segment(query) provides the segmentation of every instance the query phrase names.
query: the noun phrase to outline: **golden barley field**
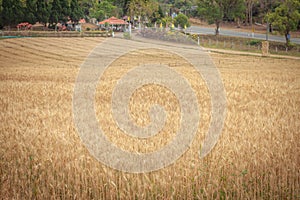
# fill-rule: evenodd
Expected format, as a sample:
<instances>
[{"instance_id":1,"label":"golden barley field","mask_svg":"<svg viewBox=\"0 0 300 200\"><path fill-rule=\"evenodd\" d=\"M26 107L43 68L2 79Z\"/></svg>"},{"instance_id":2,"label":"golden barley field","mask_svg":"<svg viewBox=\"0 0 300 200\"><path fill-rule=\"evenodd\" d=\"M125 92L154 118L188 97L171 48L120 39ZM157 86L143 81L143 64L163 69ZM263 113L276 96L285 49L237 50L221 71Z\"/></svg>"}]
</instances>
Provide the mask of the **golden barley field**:
<instances>
[{"instance_id":1,"label":"golden barley field","mask_svg":"<svg viewBox=\"0 0 300 200\"><path fill-rule=\"evenodd\" d=\"M220 72L225 89L227 101L227 110L224 127L218 142L212 151L204 159L200 159L199 152L210 121L210 99L209 92L202 78L195 73L194 69L169 52L153 49L132 52L113 63L104 74L97 87L95 99L96 116L109 140L127 151L143 153L155 151L165 145L174 135L179 125L179 115L178 102L172 92L165 88L157 85L146 85L134 93L129 106L131 111L132 119L142 126L149 123L148 109L150 105L155 103L164 105L168 114L165 126L161 132L148 140L133 138L123 134L114 123L110 111L111 94L114 84L132 65L136 60L151 63L154 58L163 62L178 63L173 67L190 82L196 94L201 112L201 119L197 134L188 150L175 163L160 170L147 173L126 173L107 167L99 162L90 154L78 135L73 119L72 100L75 82L82 62L97 45L106 40L105 38L26 38L0 40L0 189L0 199L7 199L300 199L300 60L211 53L211 57Z\"/></svg>"}]
</instances>

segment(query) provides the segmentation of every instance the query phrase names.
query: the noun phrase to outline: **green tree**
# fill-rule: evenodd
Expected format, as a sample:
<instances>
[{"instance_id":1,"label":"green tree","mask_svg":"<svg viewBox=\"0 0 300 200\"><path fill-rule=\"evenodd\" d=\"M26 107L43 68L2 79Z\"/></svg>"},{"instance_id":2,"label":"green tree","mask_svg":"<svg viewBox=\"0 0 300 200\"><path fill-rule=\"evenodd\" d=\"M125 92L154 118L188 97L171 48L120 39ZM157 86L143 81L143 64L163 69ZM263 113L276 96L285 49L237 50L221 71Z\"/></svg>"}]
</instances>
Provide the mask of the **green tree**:
<instances>
[{"instance_id":1,"label":"green tree","mask_svg":"<svg viewBox=\"0 0 300 200\"><path fill-rule=\"evenodd\" d=\"M0 0L0 29L4 28L3 27L3 25L2 16L1 18L2 14L2 0Z\"/></svg>"},{"instance_id":2,"label":"green tree","mask_svg":"<svg viewBox=\"0 0 300 200\"><path fill-rule=\"evenodd\" d=\"M26 0L26 6L25 10L26 14L24 18L25 20L26 21L32 24L35 24L37 20L36 18L37 8L36 2L33 0Z\"/></svg>"},{"instance_id":3,"label":"green tree","mask_svg":"<svg viewBox=\"0 0 300 200\"><path fill-rule=\"evenodd\" d=\"M267 17L268 21L273 24L272 25L272 26L277 28L278 29L280 33L284 35L286 40L286 45L289 46L290 42L290 36L289 38L290 31L296 30L299 23L300 18L300 14L299 12L300 8L300 4L299 0L285 0L280 6L276 8L274 12L268 14Z\"/></svg>"},{"instance_id":4,"label":"green tree","mask_svg":"<svg viewBox=\"0 0 300 200\"><path fill-rule=\"evenodd\" d=\"M184 26L189 27L190 25L190 24L188 20L188 17L185 15L181 13L179 14L174 18L175 22L174 21L175 26L181 25L179 26L182 28L186 27Z\"/></svg>"},{"instance_id":5,"label":"green tree","mask_svg":"<svg viewBox=\"0 0 300 200\"><path fill-rule=\"evenodd\" d=\"M57 24L59 22L66 23L66 22L68 19L70 12L70 8L67 0L53 0L51 9L50 14L49 22L53 24L53 23Z\"/></svg>"},{"instance_id":6,"label":"green tree","mask_svg":"<svg viewBox=\"0 0 300 200\"><path fill-rule=\"evenodd\" d=\"M2 9L1 16L2 22L4 26L8 26L10 29L10 26L15 25L19 23L23 20L23 8L21 2L18 0L2 0Z\"/></svg>"},{"instance_id":7,"label":"green tree","mask_svg":"<svg viewBox=\"0 0 300 200\"><path fill-rule=\"evenodd\" d=\"M174 20L173 21L172 17L168 16L165 16L164 19L163 17L161 21L164 27L170 27Z\"/></svg>"},{"instance_id":8,"label":"green tree","mask_svg":"<svg viewBox=\"0 0 300 200\"><path fill-rule=\"evenodd\" d=\"M118 7L119 12L120 16L123 16L127 14L128 12L128 6L130 2L130 0L113 0L112 2L114 6Z\"/></svg>"},{"instance_id":9,"label":"green tree","mask_svg":"<svg viewBox=\"0 0 300 200\"><path fill-rule=\"evenodd\" d=\"M206 19L209 24L216 24L216 32L215 30L216 35L218 35L221 22L223 21L223 19L229 20L233 20L238 17L242 17L243 13L244 13L245 7L244 0L199 0L198 7L198 15L203 18Z\"/></svg>"},{"instance_id":10,"label":"green tree","mask_svg":"<svg viewBox=\"0 0 300 200\"><path fill-rule=\"evenodd\" d=\"M175 0L174 3L174 7L175 7L185 14L186 15L187 15L187 11L190 10L193 2L190 0Z\"/></svg>"},{"instance_id":11,"label":"green tree","mask_svg":"<svg viewBox=\"0 0 300 200\"><path fill-rule=\"evenodd\" d=\"M90 14L90 9L92 9L94 5L94 1L88 0L80 0L78 1L80 8L81 6L81 8L83 12L83 16L84 14L85 18L89 18L88 17Z\"/></svg>"},{"instance_id":12,"label":"green tree","mask_svg":"<svg viewBox=\"0 0 300 200\"><path fill-rule=\"evenodd\" d=\"M70 16L71 20L77 23L83 15L82 9L80 7L78 3L78 0L72 0L70 6L70 11L71 9Z\"/></svg>"},{"instance_id":13,"label":"green tree","mask_svg":"<svg viewBox=\"0 0 300 200\"><path fill-rule=\"evenodd\" d=\"M224 13L223 20L227 20L232 21L238 18L244 18L245 16L245 11L246 9L244 0L223 0L223 7Z\"/></svg>"},{"instance_id":14,"label":"green tree","mask_svg":"<svg viewBox=\"0 0 300 200\"><path fill-rule=\"evenodd\" d=\"M123 14L127 14L128 13L128 9L130 1L131 0L123 0L123 7L122 5L123 9Z\"/></svg>"},{"instance_id":15,"label":"green tree","mask_svg":"<svg viewBox=\"0 0 300 200\"><path fill-rule=\"evenodd\" d=\"M151 21L151 20L153 16L155 17L154 13L158 11L159 7L159 3L158 5L157 1L151 0L131 0L129 4L128 9L129 14L131 17L138 16L139 20L139 22L141 22L143 23L147 21Z\"/></svg>"},{"instance_id":16,"label":"green tree","mask_svg":"<svg viewBox=\"0 0 300 200\"><path fill-rule=\"evenodd\" d=\"M99 20L100 21L104 20L105 19L110 17L116 13L116 6L113 5L111 1L105 0L104 0L99 3L95 4L93 8L90 11L90 16Z\"/></svg>"},{"instance_id":17,"label":"green tree","mask_svg":"<svg viewBox=\"0 0 300 200\"><path fill-rule=\"evenodd\" d=\"M165 16L160 5L158 6L158 10L152 14L151 18L151 22L153 23L157 22L161 22L162 18L166 17Z\"/></svg>"},{"instance_id":18,"label":"green tree","mask_svg":"<svg viewBox=\"0 0 300 200\"><path fill-rule=\"evenodd\" d=\"M69 0L60 0L60 4L62 9L61 12L61 19L63 23L67 22L70 15L70 9Z\"/></svg>"},{"instance_id":19,"label":"green tree","mask_svg":"<svg viewBox=\"0 0 300 200\"><path fill-rule=\"evenodd\" d=\"M165 17L165 13L163 11L161 6L159 4L158 10L159 11L157 11L161 18L164 18Z\"/></svg>"},{"instance_id":20,"label":"green tree","mask_svg":"<svg viewBox=\"0 0 300 200\"><path fill-rule=\"evenodd\" d=\"M200 16L201 17L205 18L209 24L211 24L215 23L216 25L216 35L220 34L219 33L219 31L220 23L221 23L223 19L224 13L222 6L223 6L220 0L200 0L198 6L198 13Z\"/></svg>"},{"instance_id":21,"label":"green tree","mask_svg":"<svg viewBox=\"0 0 300 200\"><path fill-rule=\"evenodd\" d=\"M46 25L48 22L50 15L49 7L48 3L44 0L37 0L36 4L37 10L36 14L36 18L38 22L44 24L46 27Z\"/></svg>"},{"instance_id":22,"label":"green tree","mask_svg":"<svg viewBox=\"0 0 300 200\"><path fill-rule=\"evenodd\" d=\"M55 24L55 30L57 30L57 23L63 19L62 11L62 7L60 3L60 0L53 0L51 9L50 14L49 20L50 24Z\"/></svg>"}]
</instances>

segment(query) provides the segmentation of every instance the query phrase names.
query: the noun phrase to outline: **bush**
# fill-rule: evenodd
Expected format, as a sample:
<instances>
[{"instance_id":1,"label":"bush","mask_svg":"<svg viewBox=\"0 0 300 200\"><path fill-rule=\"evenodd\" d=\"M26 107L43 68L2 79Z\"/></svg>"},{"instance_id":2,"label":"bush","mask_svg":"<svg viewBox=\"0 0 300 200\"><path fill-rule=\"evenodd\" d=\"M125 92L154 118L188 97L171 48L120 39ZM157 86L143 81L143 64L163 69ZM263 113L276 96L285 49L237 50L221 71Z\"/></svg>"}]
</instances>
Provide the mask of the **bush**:
<instances>
[{"instance_id":1,"label":"bush","mask_svg":"<svg viewBox=\"0 0 300 200\"><path fill-rule=\"evenodd\" d=\"M124 32L123 37L126 39L131 39L131 37L129 33L130 32Z\"/></svg>"},{"instance_id":2,"label":"bush","mask_svg":"<svg viewBox=\"0 0 300 200\"><path fill-rule=\"evenodd\" d=\"M174 18L175 20L175 26L177 27L178 25L182 28L186 27L184 26L189 27L190 25L190 24L188 20L188 17L185 15L181 13L179 14L178 15L178 16Z\"/></svg>"},{"instance_id":3,"label":"bush","mask_svg":"<svg viewBox=\"0 0 300 200\"><path fill-rule=\"evenodd\" d=\"M255 46L256 45L261 45L261 40L254 39L249 41L248 40L247 45Z\"/></svg>"}]
</instances>

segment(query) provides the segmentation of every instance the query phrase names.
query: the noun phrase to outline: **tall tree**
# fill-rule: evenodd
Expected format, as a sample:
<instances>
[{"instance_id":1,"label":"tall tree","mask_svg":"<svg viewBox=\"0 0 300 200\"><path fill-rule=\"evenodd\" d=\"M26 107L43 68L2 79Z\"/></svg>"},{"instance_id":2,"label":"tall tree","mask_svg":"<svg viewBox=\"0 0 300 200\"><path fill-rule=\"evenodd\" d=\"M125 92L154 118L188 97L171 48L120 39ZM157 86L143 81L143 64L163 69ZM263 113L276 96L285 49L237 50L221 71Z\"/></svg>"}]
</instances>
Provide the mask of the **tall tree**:
<instances>
[{"instance_id":1,"label":"tall tree","mask_svg":"<svg viewBox=\"0 0 300 200\"><path fill-rule=\"evenodd\" d=\"M110 17L116 13L116 6L113 5L111 1L107 0L104 0L99 3L95 4L93 8L90 11L90 16L95 18L99 20L100 21L104 20L106 18Z\"/></svg>"},{"instance_id":2,"label":"tall tree","mask_svg":"<svg viewBox=\"0 0 300 200\"><path fill-rule=\"evenodd\" d=\"M289 46L290 42L290 31L296 30L299 23L300 18L300 14L299 12L300 8L300 4L299 0L285 0L280 6L276 8L274 12L267 14L267 18L272 25L273 27L277 27L280 33L284 35L286 40L286 45Z\"/></svg>"},{"instance_id":3,"label":"tall tree","mask_svg":"<svg viewBox=\"0 0 300 200\"><path fill-rule=\"evenodd\" d=\"M276 7L277 7L286 0L259 0L259 10L260 14L265 14L271 11L274 11Z\"/></svg>"},{"instance_id":4,"label":"tall tree","mask_svg":"<svg viewBox=\"0 0 300 200\"><path fill-rule=\"evenodd\" d=\"M0 0L0 29L4 28L3 27L3 25L2 16L1 18L2 14L2 0Z\"/></svg>"},{"instance_id":5,"label":"tall tree","mask_svg":"<svg viewBox=\"0 0 300 200\"><path fill-rule=\"evenodd\" d=\"M128 12L128 8L130 1L131 0L113 0L112 3L113 1L113 5L117 6L120 10L120 13L119 11L120 16L123 16L127 14Z\"/></svg>"},{"instance_id":6,"label":"tall tree","mask_svg":"<svg viewBox=\"0 0 300 200\"><path fill-rule=\"evenodd\" d=\"M198 13L200 16L205 18L209 24L213 24L213 22L216 26L216 29L215 32L217 36L219 34L219 30L220 24L221 23L223 19L224 13L222 6L222 1L218 0L211 0L213 1L207 0L200 0L198 6Z\"/></svg>"},{"instance_id":7,"label":"tall tree","mask_svg":"<svg viewBox=\"0 0 300 200\"><path fill-rule=\"evenodd\" d=\"M26 6L25 10L26 14L24 17L25 21L26 21L32 24L36 23L37 19L36 18L37 9L36 5L37 7L35 0L26 0Z\"/></svg>"},{"instance_id":8,"label":"tall tree","mask_svg":"<svg viewBox=\"0 0 300 200\"><path fill-rule=\"evenodd\" d=\"M63 23L67 22L70 15L70 9L69 0L60 0L60 4L62 9L61 14L62 19L61 19Z\"/></svg>"},{"instance_id":9,"label":"tall tree","mask_svg":"<svg viewBox=\"0 0 300 200\"><path fill-rule=\"evenodd\" d=\"M236 19L237 18L243 18L244 16L244 12L246 8L245 7L244 0L223 0L223 4L224 14L223 20L227 20L231 21Z\"/></svg>"},{"instance_id":10,"label":"tall tree","mask_svg":"<svg viewBox=\"0 0 300 200\"><path fill-rule=\"evenodd\" d=\"M2 22L4 26L9 26L10 29L10 26L15 25L17 24L23 20L23 8L21 2L18 0L2 0L2 10L1 14Z\"/></svg>"},{"instance_id":11,"label":"tall tree","mask_svg":"<svg viewBox=\"0 0 300 200\"><path fill-rule=\"evenodd\" d=\"M137 16L139 18L139 22L143 22L142 23L150 19L150 20L154 13L158 11L159 6L157 2L153 0L131 0L128 6L128 12L131 17Z\"/></svg>"},{"instance_id":12,"label":"tall tree","mask_svg":"<svg viewBox=\"0 0 300 200\"><path fill-rule=\"evenodd\" d=\"M165 14L164 14L162 9L160 5L158 6L158 10L152 14L151 18L151 22L154 23L159 21L160 23L162 19L163 18L165 17Z\"/></svg>"},{"instance_id":13,"label":"tall tree","mask_svg":"<svg viewBox=\"0 0 300 200\"><path fill-rule=\"evenodd\" d=\"M165 13L163 11L161 6L159 4L158 10L159 11L157 11L160 17L163 18L165 17Z\"/></svg>"},{"instance_id":14,"label":"tall tree","mask_svg":"<svg viewBox=\"0 0 300 200\"><path fill-rule=\"evenodd\" d=\"M80 7L82 8L83 13L86 19L89 15L90 17L90 11L93 7L95 3L94 1L88 0L79 0L79 2L78 2Z\"/></svg>"},{"instance_id":15,"label":"tall tree","mask_svg":"<svg viewBox=\"0 0 300 200\"><path fill-rule=\"evenodd\" d=\"M70 6L70 17L72 21L77 23L80 19L81 18L83 17L83 13L81 8L78 3L78 0L72 0Z\"/></svg>"},{"instance_id":16,"label":"tall tree","mask_svg":"<svg viewBox=\"0 0 300 200\"><path fill-rule=\"evenodd\" d=\"M54 23L57 24L59 22L66 23L66 22L68 19L70 12L70 8L68 2L68 0L53 0L51 9L50 13L50 17L49 19L50 23Z\"/></svg>"},{"instance_id":17,"label":"tall tree","mask_svg":"<svg viewBox=\"0 0 300 200\"><path fill-rule=\"evenodd\" d=\"M216 24L216 27L215 32L217 36L219 33L220 24L223 20L224 18L227 20L232 20L236 18L237 17L241 17L244 10L245 9L243 0L199 0L198 7L198 12L199 16L205 18L208 22L210 24Z\"/></svg>"},{"instance_id":18,"label":"tall tree","mask_svg":"<svg viewBox=\"0 0 300 200\"><path fill-rule=\"evenodd\" d=\"M47 0L37 0L36 4L37 10L36 14L36 18L38 22L44 24L46 26L47 22L48 23L50 15L49 6L47 2L45 1Z\"/></svg>"},{"instance_id":19,"label":"tall tree","mask_svg":"<svg viewBox=\"0 0 300 200\"><path fill-rule=\"evenodd\" d=\"M62 18L62 7L60 3L60 0L53 0L51 9L49 19L49 21L52 25L54 22L55 26L55 31L57 28L57 23L62 20L63 16Z\"/></svg>"},{"instance_id":20,"label":"tall tree","mask_svg":"<svg viewBox=\"0 0 300 200\"><path fill-rule=\"evenodd\" d=\"M174 7L181 11L182 12L186 15L187 15L187 11L191 9L192 3L192 1L190 0L175 0L174 3Z\"/></svg>"}]
</instances>

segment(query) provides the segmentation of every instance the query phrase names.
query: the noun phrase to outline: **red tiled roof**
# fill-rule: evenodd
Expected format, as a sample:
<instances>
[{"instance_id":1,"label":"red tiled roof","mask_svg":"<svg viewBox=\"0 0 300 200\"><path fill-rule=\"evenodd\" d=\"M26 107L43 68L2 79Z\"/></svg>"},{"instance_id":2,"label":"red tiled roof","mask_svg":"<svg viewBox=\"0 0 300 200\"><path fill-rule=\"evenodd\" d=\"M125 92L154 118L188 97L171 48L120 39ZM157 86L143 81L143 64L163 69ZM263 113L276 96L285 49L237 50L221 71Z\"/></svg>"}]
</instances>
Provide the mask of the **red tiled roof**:
<instances>
[{"instance_id":1,"label":"red tiled roof","mask_svg":"<svg viewBox=\"0 0 300 200\"><path fill-rule=\"evenodd\" d=\"M119 19L115 17L112 17L103 21L99 22L99 24L103 24L107 23L111 25L121 25L128 24L128 23L121 19Z\"/></svg>"}]
</instances>

